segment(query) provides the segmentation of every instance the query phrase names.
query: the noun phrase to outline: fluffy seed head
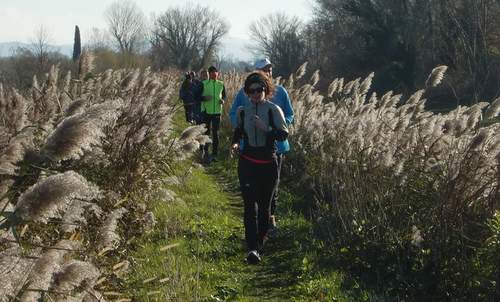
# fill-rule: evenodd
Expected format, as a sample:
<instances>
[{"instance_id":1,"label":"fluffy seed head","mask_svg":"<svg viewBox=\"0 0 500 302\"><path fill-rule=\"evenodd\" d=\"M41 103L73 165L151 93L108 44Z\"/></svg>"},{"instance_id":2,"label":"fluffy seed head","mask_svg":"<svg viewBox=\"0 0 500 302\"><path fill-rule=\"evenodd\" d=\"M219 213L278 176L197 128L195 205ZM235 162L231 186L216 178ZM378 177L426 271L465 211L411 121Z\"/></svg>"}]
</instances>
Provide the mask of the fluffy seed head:
<instances>
[{"instance_id":1,"label":"fluffy seed head","mask_svg":"<svg viewBox=\"0 0 500 302\"><path fill-rule=\"evenodd\" d=\"M429 87L435 87L440 84L443 78L444 78L444 74L448 68L447 66L443 65L442 65L433 69L426 81L426 86Z\"/></svg>"},{"instance_id":2,"label":"fluffy seed head","mask_svg":"<svg viewBox=\"0 0 500 302\"><path fill-rule=\"evenodd\" d=\"M34 221L47 222L49 218L56 217L61 217L65 212L72 200L76 199L91 200L99 197L100 193L97 187L87 182L84 177L73 171L66 171L68 172L53 175L39 181L20 196L16 205L15 212L17 216L26 221Z\"/></svg>"}]
</instances>

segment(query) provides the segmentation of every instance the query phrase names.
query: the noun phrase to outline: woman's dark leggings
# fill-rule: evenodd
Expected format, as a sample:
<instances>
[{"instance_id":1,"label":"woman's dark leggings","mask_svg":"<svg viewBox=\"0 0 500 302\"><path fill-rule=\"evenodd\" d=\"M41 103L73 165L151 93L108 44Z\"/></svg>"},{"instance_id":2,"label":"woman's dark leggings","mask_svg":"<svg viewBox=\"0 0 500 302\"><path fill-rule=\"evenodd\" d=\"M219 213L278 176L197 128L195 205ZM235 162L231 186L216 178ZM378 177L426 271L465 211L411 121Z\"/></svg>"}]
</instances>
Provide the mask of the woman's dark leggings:
<instances>
[{"instance_id":1,"label":"woman's dark leggings","mask_svg":"<svg viewBox=\"0 0 500 302\"><path fill-rule=\"evenodd\" d=\"M271 200L276 184L278 176L278 166L276 160L270 163L262 164L254 163L240 157L238 167L238 173L242 195L244 202L244 215L245 237L248 250L256 250L259 244L267 234L269 228L270 206Z\"/></svg>"}]
</instances>

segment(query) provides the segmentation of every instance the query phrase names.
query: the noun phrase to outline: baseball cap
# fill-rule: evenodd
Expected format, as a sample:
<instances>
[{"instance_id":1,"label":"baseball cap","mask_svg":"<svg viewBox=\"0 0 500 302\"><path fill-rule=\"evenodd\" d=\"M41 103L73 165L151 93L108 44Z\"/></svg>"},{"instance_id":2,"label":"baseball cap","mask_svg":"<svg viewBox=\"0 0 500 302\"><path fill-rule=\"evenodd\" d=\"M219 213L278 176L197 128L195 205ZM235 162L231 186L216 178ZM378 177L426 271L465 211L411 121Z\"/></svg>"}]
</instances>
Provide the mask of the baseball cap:
<instances>
[{"instance_id":1,"label":"baseball cap","mask_svg":"<svg viewBox=\"0 0 500 302\"><path fill-rule=\"evenodd\" d=\"M255 69L262 69L269 65L272 65L271 61L267 58L263 58L265 59L261 59L257 61L256 61L254 65Z\"/></svg>"}]
</instances>

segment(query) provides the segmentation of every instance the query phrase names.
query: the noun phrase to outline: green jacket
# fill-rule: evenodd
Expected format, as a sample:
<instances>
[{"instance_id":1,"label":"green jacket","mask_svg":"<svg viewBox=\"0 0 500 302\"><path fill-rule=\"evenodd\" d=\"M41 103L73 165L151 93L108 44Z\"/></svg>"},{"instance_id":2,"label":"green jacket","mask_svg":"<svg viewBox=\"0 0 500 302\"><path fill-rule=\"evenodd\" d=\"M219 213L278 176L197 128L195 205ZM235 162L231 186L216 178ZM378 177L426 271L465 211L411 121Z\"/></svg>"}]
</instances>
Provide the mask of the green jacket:
<instances>
[{"instance_id":1,"label":"green jacket","mask_svg":"<svg viewBox=\"0 0 500 302\"><path fill-rule=\"evenodd\" d=\"M212 96L212 99L208 101L202 101L201 106L201 111L206 113L215 115L216 114L221 114L222 108L222 104L221 100L225 99L226 95L225 94L225 90L224 83L219 80L212 80L208 79L203 81L203 89L202 96Z\"/></svg>"}]
</instances>

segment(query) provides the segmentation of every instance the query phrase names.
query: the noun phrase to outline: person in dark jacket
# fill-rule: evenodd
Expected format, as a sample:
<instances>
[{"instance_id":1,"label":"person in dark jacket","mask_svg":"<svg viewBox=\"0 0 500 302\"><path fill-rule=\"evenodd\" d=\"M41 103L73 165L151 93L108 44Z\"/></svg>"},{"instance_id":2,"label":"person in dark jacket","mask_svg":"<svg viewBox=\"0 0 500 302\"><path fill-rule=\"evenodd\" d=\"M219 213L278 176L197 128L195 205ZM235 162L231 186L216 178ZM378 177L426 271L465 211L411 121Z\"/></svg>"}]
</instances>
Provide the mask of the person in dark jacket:
<instances>
[{"instance_id":1,"label":"person in dark jacket","mask_svg":"<svg viewBox=\"0 0 500 302\"><path fill-rule=\"evenodd\" d=\"M185 118L188 123L195 123L196 115L195 117L196 110L196 106L200 106L201 96L201 92L202 88L201 83L195 79L195 72L187 72L179 93L180 98L183 103L185 111Z\"/></svg>"},{"instance_id":2,"label":"person in dark jacket","mask_svg":"<svg viewBox=\"0 0 500 302\"><path fill-rule=\"evenodd\" d=\"M287 124L282 110L270 101L275 88L271 78L261 71L257 71L247 77L244 84L244 90L250 101L239 107L236 113L236 123L231 148L232 154L239 153L238 174L244 205L244 215L245 237L248 250L247 259L248 263L255 264L261 261L259 252L267 238L270 222L270 211L271 199L278 180L278 171L277 152L275 141L284 141L288 135Z\"/></svg>"},{"instance_id":3,"label":"person in dark jacket","mask_svg":"<svg viewBox=\"0 0 500 302\"><path fill-rule=\"evenodd\" d=\"M204 122L203 117L201 113L201 104L202 100L203 84L201 80L197 78L196 74L193 70L189 73L191 74L192 82L192 89L194 97L194 103L192 108L193 114L193 118L194 122L198 125L203 123Z\"/></svg>"}]
</instances>

